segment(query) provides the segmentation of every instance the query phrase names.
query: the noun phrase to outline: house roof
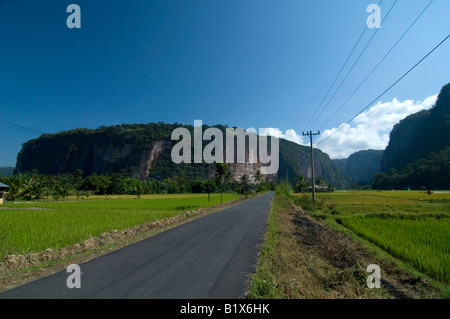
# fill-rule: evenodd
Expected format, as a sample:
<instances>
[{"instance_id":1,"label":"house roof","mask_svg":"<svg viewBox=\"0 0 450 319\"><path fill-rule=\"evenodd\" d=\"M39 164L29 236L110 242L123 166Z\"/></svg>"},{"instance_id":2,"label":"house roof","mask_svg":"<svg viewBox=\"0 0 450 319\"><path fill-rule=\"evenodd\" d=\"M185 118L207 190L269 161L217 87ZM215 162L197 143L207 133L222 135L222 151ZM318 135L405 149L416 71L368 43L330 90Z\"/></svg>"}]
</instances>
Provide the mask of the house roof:
<instances>
[{"instance_id":1,"label":"house roof","mask_svg":"<svg viewBox=\"0 0 450 319\"><path fill-rule=\"evenodd\" d=\"M328 186L326 186L314 185L316 189L317 188L328 188ZM312 189L312 186L309 186L306 188L311 189Z\"/></svg>"},{"instance_id":2,"label":"house roof","mask_svg":"<svg viewBox=\"0 0 450 319\"><path fill-rule=\"evenodd\" d=\"M4 188L8 188L11 187L5 184L0 182L0 187Z\"/></svg>"}]
</instances>

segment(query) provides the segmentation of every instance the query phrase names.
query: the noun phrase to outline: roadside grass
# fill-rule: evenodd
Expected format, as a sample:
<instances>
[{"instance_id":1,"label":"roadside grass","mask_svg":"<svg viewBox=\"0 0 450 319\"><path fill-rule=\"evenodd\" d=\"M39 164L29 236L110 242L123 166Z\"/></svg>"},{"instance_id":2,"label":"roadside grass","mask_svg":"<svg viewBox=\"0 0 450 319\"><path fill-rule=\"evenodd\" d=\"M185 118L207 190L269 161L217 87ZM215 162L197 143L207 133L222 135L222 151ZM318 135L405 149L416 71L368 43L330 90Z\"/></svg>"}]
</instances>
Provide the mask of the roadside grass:
<instances>
[{"instance_id":1,"label":"roadside grass","mask_svg":"<svg viewBox=\"0 0 450 319\"><path fill-rule=\"evenodd\" d=\"M10 254L25 254L42 251L48 248L57 249L75 244L112 230L122 230L138 225L178 215L186 211L209 207L220 204L220 194L211 194L209 203L207 195L201 196L197 195L186 194L174 196L170 195L162 196L161 195L138 199L118 199L63 202L38 202L10 203L3 205L4 209L0 209L0 259ZM241 198L238 194L227 193L223 195L223 202Z\"/></svg>"},{"instance_id":2,"label":"roadside grass","mask_svg":"<svg viewBox=\"0 0 450 319\"><path fill-rule=\"evenodd\" d=\"M312 202L306 194L295 194L295 203L305 209L310 210L313 216L326 222L334 227L338 224L342 225L349 231L375 245L384 251L413 267L421 273L443 284L447 292L450 281L450 192L440 192L429 195L425 192L415 191L353 191L349 192L339 192L324 194L318 194L318 204L303 205L304 202Z\"/></svg>"},{"instance_id":3,"label":"roadside grass","mask_svg":"<svg viewBox=\"0 0 450 319\"><path fill-rule=\"evenodd\" d=\"M271 211L268 218L268 224L264 242L261 248L256 275L252 277L252 282L246 296L253 299L258 298L275 299L279 299L283 297L278 290L276 276L281 274L276 274L274 271L273 258L272 256L278 252L276 250L281 243L280 236L280 224L276 212L285 208L287 202L279 201L277 195L272 202Z\"/></svg>"},{"instance_id":4,"label":"roadside grass","mask_svg":"<svg viewBox=\"0 0 450 319\"><path fill-rule=\"evenodd\" d=\"M292 198L284 195L276 195L273 201L267 229L255 273L251 277L251 282L247 291L246 298L253 299L324 299L347 298L388 298L389 296L385 289L371 290L366 287L366 281L367 273L358 259L362 258L361 252L353 247L353 243L340 235L336 238L336 233L322 226L318 232L313 222L300 226L294 222L308 218L301 215L292 208Z\"/></svg>"},{"instance_id":5,"label":"roadside grass","mask_svg":"<svg viewBox=\"0 0 450 319\"><path fill-rule=\"evenodd\" d=\"M448 192L429 195L423 192L412 192L343 191L331 193L318 193L316 202L312 202L310 194L295 194L287 196L280 192L274 198L263 245L255 274L252 275L247 294L248 298L302 299L307 298L325 299L344 298L450 298L450 289L448 285L450 236L450 196ZM366 285L367 274L366 267L370 264L378 264L382 271L382 289L369 289Z\"/></svg>"}]
</instances>

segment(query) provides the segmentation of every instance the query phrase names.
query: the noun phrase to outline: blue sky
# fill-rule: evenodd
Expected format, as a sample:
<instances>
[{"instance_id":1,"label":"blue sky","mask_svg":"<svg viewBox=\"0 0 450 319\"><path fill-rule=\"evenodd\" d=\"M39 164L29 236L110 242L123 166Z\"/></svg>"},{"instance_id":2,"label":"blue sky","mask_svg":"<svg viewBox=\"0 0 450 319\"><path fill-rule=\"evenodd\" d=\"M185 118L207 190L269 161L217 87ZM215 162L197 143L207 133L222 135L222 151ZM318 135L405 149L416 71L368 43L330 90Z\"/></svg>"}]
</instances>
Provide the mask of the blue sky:
<instances>
[{"instance_id":1,"label":"blue sky","mask_svg":"<svg viewBox=\"0 0 450 319\"><path fill-rule=\"evenodd\" d=\"M0 0L0 121L50 133L82 127L89 128L126 123L173 122L192 124L197 118L209 125L221 124L246 128L277 128L283 133L295 131L300 136L366 25L367 6L380 0L319 0L311 1L289 0L274 1L146 0L119 1L49 0ZM435 0L417 23L370 78L324 129L332 130L352 117L389 86L448 35L450 28L450 0ZM312 129L318 130L377 63L430 1L426 0L399 0L353 71ZM416 105L437 94L442 86L450 81L450 39L382 98L379 103L414 101ZM0 166L13 166L22 143L40 135L0 125ZM66 7L73 2L81 7L81 29L68 29ZM348 152L324 148L334 158L343 157L346 153L373 145L352 145L344 143L340 146ZM350 61L350 66L376 29L368 29ZM382 0L381 18L389 9L395 0Z\"/></svg>"}]
</instances>

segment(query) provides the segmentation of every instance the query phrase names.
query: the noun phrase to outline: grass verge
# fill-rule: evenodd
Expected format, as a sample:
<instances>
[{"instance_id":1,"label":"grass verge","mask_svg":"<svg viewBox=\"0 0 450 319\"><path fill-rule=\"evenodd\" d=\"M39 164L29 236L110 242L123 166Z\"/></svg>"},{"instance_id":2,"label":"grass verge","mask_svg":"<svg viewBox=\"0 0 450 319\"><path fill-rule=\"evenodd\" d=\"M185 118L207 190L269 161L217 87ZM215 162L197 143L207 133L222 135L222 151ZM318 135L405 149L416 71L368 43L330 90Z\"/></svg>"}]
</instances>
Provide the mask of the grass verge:
<instances>
[{"instance_id":1,"label":"grass verge","mask_svg":"<svg viewBox=\"0 0 450 319\"><path fill-rule=\"evenodd\" d=\"M268 221L268 225L255 274L251 275L251 281L245 297L253 299L354 299L365 298L369 299L414 298L440 298L439 291L424 277L416 276L405 270L398 267L397 263L391 258L382 258L344 232L339 232L332 228L320 218L313 218L314 214L295 205L295 197L283 195L275 195ZM381 289L369 289L366 282L369 275L366 271L369 264L377 264L381 268L382 285ZM309 205L321 205L320 201Z\"/></svg>"}]
</instances>

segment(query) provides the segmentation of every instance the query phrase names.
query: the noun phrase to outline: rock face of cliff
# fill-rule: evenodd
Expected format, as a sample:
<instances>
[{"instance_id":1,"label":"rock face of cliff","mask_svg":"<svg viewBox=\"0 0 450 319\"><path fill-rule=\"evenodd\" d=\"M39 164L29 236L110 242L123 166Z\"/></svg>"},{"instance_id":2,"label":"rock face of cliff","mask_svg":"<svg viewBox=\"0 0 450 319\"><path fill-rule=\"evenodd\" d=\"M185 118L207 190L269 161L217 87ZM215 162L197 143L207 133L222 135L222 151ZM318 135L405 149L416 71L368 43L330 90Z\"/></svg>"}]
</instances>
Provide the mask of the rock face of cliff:
<instances>
[{"instance_id":1,"label":"rock face of cliff","mask_svg":"<svg viewBox=\"0 0 450 319\"><path fill-rule=\"evenodd\" d=\"M382 171L387 171L393 168L397 170L405 168L408 164L413 162L418 159L425 158L433 152L438 152L450 145L450 83L442 88L435 105L432 109L423 111L410 115L395 125L391 133L389 143L384 153L382 160Z\"/></svg>"},{"instance_id":2,"label":"rock face of cliff","mask_svg":"<svg viewBox=\"0 0 450 319\"><path fill-rule=\"evenodd\" d=\"M384 150L364 150L351 154L347 159L339 160L333 160L344 173L354 181L361 183L371 183L374 173L380 172L381 168L381 161L383 156Z\"/></svg>"},{"instance_id":3,"label":"rock face of cliff","mask_svg":"<svg viewBox=\"0 0 450 319\"><path fill-rule=\"evenodd\" d=\"M171 157L172 147L179 142L171 140L172 131L176 128L183 127L187 128L193 137L193 127L188 125L156 123L101 127L97 129L77 129L60 133L43 135L24 144L17 158L16 171L21 172L35 170L42 174L54 175L64 173L71 173L81 169L85 176L93 174L108 174L119 173L143 180L151 178L162 179L180 174L192 179L213 177L215 172L214 165L204 163L200 164L174 163ZM292 182L299 173L310 178L310 148L282 139L279 142L279 169L277 173L265 176L267 181L276 181L287 178ZM345 176L330 159L328 155L319 150L315 150L315 162L316 176L321 176L330 183L337 185L342 185L349 182ZM245 156L247 160L244 164L227 164L235 179L239 179L244 173L252 177L262 165L258 157L258 163L248 164L249 153L247 147ZM225 126L214 126L225 132ZM203 141L203 147L210 142Z\"/></svg>"}]
</instances>

